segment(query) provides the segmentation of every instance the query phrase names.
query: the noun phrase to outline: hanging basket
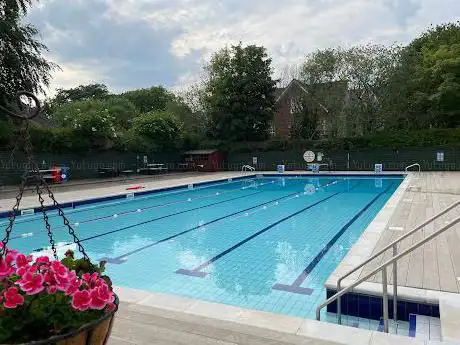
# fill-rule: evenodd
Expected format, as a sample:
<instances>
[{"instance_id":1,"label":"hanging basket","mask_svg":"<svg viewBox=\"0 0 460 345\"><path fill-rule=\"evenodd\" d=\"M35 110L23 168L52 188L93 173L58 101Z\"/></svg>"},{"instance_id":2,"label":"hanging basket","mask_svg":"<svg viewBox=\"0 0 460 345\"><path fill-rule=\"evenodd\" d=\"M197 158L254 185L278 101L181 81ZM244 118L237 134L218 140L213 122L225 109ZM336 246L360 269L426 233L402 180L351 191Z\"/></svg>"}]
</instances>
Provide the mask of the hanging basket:
<instances>
[{"instance_id":1,"label":"hanging basket","mask_svg":"<svg viewBox=\"0 0 460 345\"><path fill-rule=\"evenodd\" d=\"M3 341L9 342L0 345L42 345L46 344L61 345L104 345L108 341L119 302L117 296L112 292L110 279L101 275L104 269L102 263L98 266L92 264L71 224L42 175L32 153L32 145L29 130L30 120L39 115L41 107L37 98L31 93L22 91L17 94L16 104L12 110L0 106L0 110L22 122L21 131L11 156L13 157L19 142L23 142L23 148L27 159L16 199L5 232L5 237L0 242L0 316L10 327L3 325L4 334ZM31 183L39 199L45 228L55 261L50 261L48 257L33 259L7 247L25 189ZM77 328L67 333L60 333L49 338L31 341L35 337L45 337L57 327L51 316L60 318L61 312L47 314L42 320L46 320L52 327L42 328L47 331L41 335L25 330L19 330L24 337L19 337L14 331L18 332L16 326L41 325L39 320L27 309L22 309L18 312L24 312L24 319L28 315L32 317L32 321L21 323L22 319L14 314L6 314L7 309L11 310L22 306L26 301L25 297L38 296L44 290L49 296L59 293L66 298L69 304L69 313L77 313L91 309L101 314L92 314L83 325L78 324L82 318L76 318L77 322L60 329ZM74 243L81 255L81 259L74 259L73 251L67 251L65 260L59 261L55 243L43 195L47 195L56 209ZM47 308L60 307L62 300L47 300ZM28 299L29 307L35 301ZM15 338L19 341L29 340L29 342L14 342ZM84 265L71 266L83 261ZM11 336L7 336L9 331L13 332ZM86 299L86 305L80 298Z\"/></svg>"},{"instance_id":2,"label":"hanging basket","mask_svg":"<svg viewBox=\"0 0 460 345\"><path fill-rule=\"evenodd\" d=\"M1 345L103 345L107 344L110 335L114 320L114 316L118 308L119 301L116 296L115 304L116 308L99 319L91 323L84 325L78 329L64 334L51 337L43 340L17 344L0 344Z\"/></svg>"}]
</instances>

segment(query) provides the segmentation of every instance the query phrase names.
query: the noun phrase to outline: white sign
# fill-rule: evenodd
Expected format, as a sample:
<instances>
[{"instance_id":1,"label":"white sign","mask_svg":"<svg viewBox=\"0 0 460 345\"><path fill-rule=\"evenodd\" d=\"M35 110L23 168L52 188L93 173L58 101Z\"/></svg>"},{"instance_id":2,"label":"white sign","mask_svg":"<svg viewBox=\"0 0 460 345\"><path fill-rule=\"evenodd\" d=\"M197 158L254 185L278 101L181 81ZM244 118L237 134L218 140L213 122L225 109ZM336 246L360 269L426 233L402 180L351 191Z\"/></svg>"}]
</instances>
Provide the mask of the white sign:
<instances>
[{"instance_id":1,"label":"white sign","mask_svg":"<svg viewBox=\"0 0 460 345\"><path fill-rule=\"evenodd\" d=\"M444 152L437 152L437 161L440 162L444 162Z\"/></svg>"},{"instance_id":2,"label":"white sign","mask_svg":"<svg viewBox=\"0 0 460 345\"><path fill-rule=\"evenodd\" d=\"M304 160L308 163L310 163L314 161L315 159L315 153L311 151L306 151L303 156Z\"/></svg>"},{"instance_id":3,"label":"white sign","mask_svg":"<svg viewBox=\"0 0 460 345\"><path fill-rule=\"evenodd\" d=\"M257 157L252 157L252 161L253 165L257 165L258 159Z\"/></svg>"},{"instance_id":4,"label":"white sign","mask_svg":"<svg viewBox=\"0 0 460 345\"><path fill-rule=\"evenodd\" d=\"M381 173L383 170L383 165L381 164L375 164L375 173Z\"/></svg>"},{"instance_id":5,"label":"white sign","mask_svg":"<svg viewBox=\"0 0 460 345\"><path fill-rule=\"evenodd\" d=\"M148 162L148 157L147 156L143 156L143 160L144 164L147 164Z\"/></svg>"},{"instance_id":6,"label":"white sign","mask_svg":"<svg viewBox=\"0 0 460 345\"><path fill-rule=\"evenodd\" d=\"M322 152L318 152L317 155L317 161L321 162L323 159L324 154Z\"/></svg>"}]
</instances>

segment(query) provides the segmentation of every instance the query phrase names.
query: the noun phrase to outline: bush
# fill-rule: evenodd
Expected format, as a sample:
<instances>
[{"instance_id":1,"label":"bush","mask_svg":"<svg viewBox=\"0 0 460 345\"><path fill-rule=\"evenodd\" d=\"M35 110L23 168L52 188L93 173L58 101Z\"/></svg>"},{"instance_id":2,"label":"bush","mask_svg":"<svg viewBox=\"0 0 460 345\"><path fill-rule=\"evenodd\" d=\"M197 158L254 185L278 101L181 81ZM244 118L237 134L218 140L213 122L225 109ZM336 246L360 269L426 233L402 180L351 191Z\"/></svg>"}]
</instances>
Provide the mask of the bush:
<instances>
[{"instance_id":1,"label":"bush","mask_svg":"<svg viewBox=\"0 0 460 345\"><path fill-rule=\"evenodd\" d=\"M170 112L162 111L164 112L151 112L143 114L133 120L132 134L130 135L139 136L146 140L150 141L153 151L170 151L179 148L182 138L182 123Z\"/></svg>"}]
</instances>

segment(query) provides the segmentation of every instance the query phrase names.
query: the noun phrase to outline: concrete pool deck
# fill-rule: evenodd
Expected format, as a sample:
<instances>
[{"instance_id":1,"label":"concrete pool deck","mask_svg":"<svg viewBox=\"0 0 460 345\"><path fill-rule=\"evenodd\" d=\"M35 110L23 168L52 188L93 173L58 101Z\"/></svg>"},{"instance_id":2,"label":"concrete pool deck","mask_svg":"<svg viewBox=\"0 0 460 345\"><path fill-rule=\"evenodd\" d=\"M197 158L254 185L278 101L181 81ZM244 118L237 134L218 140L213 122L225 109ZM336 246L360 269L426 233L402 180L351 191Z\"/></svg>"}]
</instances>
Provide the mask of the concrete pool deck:
<instances>
[{"instance_id":1,"label":"concrete pool deck","mask_svg":"<svg viewBox=\"0 0 460 345\"><path fill-rule=\"evenodd\" d=\"M237 344L258 345L301 345L331 345L335 344L370 345L437 345L460 344L460 343L423 340L351 327L282 315L249 310L233 306L213 303L164 294L152 293L146 291L116 287L115 290L122 301L117 315L108 345L134 344L139 345L153 344L158 345L177 345L181 344L194 345L233 345Z\"/></svg>"}]
</instances>

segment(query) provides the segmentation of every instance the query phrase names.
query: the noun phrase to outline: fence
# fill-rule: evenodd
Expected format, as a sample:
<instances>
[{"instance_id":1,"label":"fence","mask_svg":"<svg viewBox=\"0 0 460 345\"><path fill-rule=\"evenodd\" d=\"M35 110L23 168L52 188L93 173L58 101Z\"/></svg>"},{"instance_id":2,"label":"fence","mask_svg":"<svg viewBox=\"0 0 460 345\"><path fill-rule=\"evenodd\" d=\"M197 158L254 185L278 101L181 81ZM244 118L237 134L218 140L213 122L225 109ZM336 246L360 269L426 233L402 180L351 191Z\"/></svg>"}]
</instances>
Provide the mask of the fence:
<instances>
[{"instance_id":1,"label":"fence","mask_svg":"<svg viewBox=\"0 0 460 345\"><path fill-rule=\"evenodd\" d=\"M328 163L331 170L342 171L373 171L375 163L383 163L383 170L392 171L403 171L406 166L415 163L419 163L423 171L460 171L460 149L455 149L451 148L447 149L436 147L434 148L413 148L394 150L396 149L367 149L344 151L321 151L324 153L323 162ZM239 170L243 165L248 164L254 166L259 170L275 170L278 164L284 164L287 170L306 170L307 164L303 159L303 155L306 150L301 150L296 150L244 153L232 154L228 156L226 169L231 170ZM253 159L256 156L257 163L255 165Z\"/></svg>"},{"instance_id":2,"label":"fence","mask_svg":"<svg viewBox=\"0 0 460 345\"><path fill-rule=\"evenodd\" d=\"M324 155L323 162L329 163L330 169L338 171L373 171L375 163L382 163L385 171L402 171L408 164L419 163L423 171L460 171L460 149L451 148L447 149L439 148L416 148L395 150L391 149L367 149L344 151L323 151ZM114 168L120 170L135 170L144 165L144 155L149 163L162 163L167 165L170 171L179 170L179 164L182 160L180 152L163 154L146 154L129 152L105 151L82 155L72 154L36 154L36 160L42 168L47 168L56 164L69 166L71 179L93 178L98 176L97 169L102 168ZM222 169L238 171L244 165L248 164L255 167L259 170L275 170L278 164L284 164L287 170L303 170L307 169L307 163L303 160L304 148L294 150L245 153L232 153L227 155ZM25 158L18 153L12 161L9 152L0 152L0 184L14 184L18 182L24 168ZM252 160L257 157L257 164Z\"/></svg>"},{"instance_id":3,"label":"fence","mask_svg":"<svg viewBox=\"0 0 460 345\"><path fill-rule=\"evenodd\" d=\"M93 178L98 177L98 168L112 168L120 171L127 170L135 170L144 166L144 157L147 157L147 163L162 163L167 165L172 171L176 168L181 159L180 153L154 154L148 154L128 152L110 151L103 152L93 152L82 155L74 154L36 154L35 159L41 168L46 169L56 165L63 165L70 168L70 178L74 179ZM9 152L0 152L0 184L17 184L24 170L25 157L18 152L12 160Z\"/></svg>"}]
</instances>

